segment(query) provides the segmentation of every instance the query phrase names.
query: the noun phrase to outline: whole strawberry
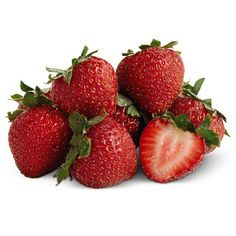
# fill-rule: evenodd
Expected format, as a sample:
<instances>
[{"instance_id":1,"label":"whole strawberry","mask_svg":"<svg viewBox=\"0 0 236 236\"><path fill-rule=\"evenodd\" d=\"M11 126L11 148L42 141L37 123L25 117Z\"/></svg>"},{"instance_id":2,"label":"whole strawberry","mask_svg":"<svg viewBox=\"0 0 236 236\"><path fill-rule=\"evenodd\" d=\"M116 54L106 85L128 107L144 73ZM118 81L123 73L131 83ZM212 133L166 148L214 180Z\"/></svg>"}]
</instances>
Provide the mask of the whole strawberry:
<instances>
[{"instance_id":1,"label":"whole strawberry","mask_svg":"<svg viewBox=\"0 0 236 236\"><path fill-rule=\"evenodd\" d=\"M84 116L77 113L72 113L69 118L71 126L74 132L71 142L71 148L69 153L68 153L66 162L62 165L57 174L58 183L67 178L70 174L78 181L82 184L94 188L100 188L112 186L128 179L132 178L136 171L137 167L137 162L135 146L127 130L114 120L108 116L104 118L104 116L98 116L88 121Z\"/></svg>"},{"instance_id":2,"label":"whole strawberry","mask_svg":"<svg viewBox=\"0 0 236 236\"><path fill-rule=\"evenodd\" d=\"M68 122L63 113L56 108L46 105L44 106L38 106L27 110L23 112L17 117L14 120L11 125L9 132L9 144L17 166L21 172L23 174L28 177L38 177L48 173L59 167L64 160L67 150L71 134Z\"/></svg>"},{"instance_id":3,"label":"whole strawberry","mask_svg":"<svg viewBox=\"0 0 236 236\"><path fill-rule=\"evenodd\" d=\"M136 146L138 146L139 140L142 130L144 126L144 122L140 112L139 112L135 106L132 101L125 96L121 94L118 94L118 101L116 111L113 117L116 121L126 128L130 134Z\"/></svg>"},{"instance_id":4,"label":"whole strawberry","mask_svg":"<svg viewBox=\"0 0 236 236\"><path fill-rule=\"evenodd\" d=\"M170 111L175 115L186 114L191 122L193 123L196 128L205 120L206 116L210 115L210 129L215 132L218 136L219 140L222 140L225 133L227 134L224 125L223 121L226 121L226 118L219 111L212 108L211 103L211 99L200 100L197 96L204 81L204 78L201 79L197 80L194 86L192 86L188 83L184 83L183 90L183 95L178 97L171 106ZM206 151L207 153L213 151L217 146L212 146L211 148L207 148Z\"/></svg>"},{"instance_id":5,"label":"whole strawberry","mask_svg":"<svg viewBox=\"0 0 236 236\"><path fill-rule=\"evenodd\" d=\"M150 45L141 45L140 47L141 51L134 53L130 50L122 55L127 56L120 63L117 68L117 72L118 80L121 91L130 96L139 106L141 110L150 114L154 113L161 114L165 112L171 105L179 93L180 92L184 75L184 66L179 53L171 49L178 42L172 42L162 47L160 41L154 39Z\"/></svg>"},{"instance_id":6,"label":"whole strawberry","mask_svg":"<svg viewBox=\"0 0 236 236\"><path fill-rule=\"evenodd\" d=\"M50 96L57 105L62 108L65 112L70 113L76 111L90 118L100 114L105 111L111 115L116 111L117 90L117 78L113 68L108 62L100 58L91 56L97 51L87 54L88 48L85 46L80 57L72 59L72 66L65 70L61 70L50 68L46 68L50 72L57 72L56 76L49 75L49 82L53 82Z\"/></svg>"},{"instance_id":7,"label":"whole strawberry","mask_svg":"<svg viewBox=\"0 0 236 236\"><path fill-rule=\"evenodd\" d=\"M69 143L72 133L68 121L63 112L52 106L52 102L47 97L42 90L38 86L34 89L28 86L21 81L20 85L21 90L25 92L23 96L19 94L14 94L11 98L18 102L19 106L16 111L8 113L8 118L12 123L9 132L9 145L17 166L21 172L23 174L28 177L38 177L43 175L58 168L65 159L65 156L68 150Z\"/></svg>"}]
</instances>

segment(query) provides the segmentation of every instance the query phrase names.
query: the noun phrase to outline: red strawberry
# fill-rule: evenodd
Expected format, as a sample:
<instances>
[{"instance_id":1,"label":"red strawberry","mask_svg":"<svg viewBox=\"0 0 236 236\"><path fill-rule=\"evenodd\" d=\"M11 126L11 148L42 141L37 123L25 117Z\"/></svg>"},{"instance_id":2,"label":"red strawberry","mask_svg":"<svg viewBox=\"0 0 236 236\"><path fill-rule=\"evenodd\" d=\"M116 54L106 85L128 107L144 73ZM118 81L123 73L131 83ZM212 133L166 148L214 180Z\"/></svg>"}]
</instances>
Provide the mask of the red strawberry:
<instances>
[{"instance_id":1,"label":"red strawberry","mask_svg":"<svg viewBox=\"0 0 236 236\"><path fill-rule=\"evenodd\" d=\"M99 188L112 186L128 179L132 178L136 171L137 167L137 162L135 146L129 134L126 129L113 119L109 117L96 117L89 121L83 116L78 113L72 113L69 118L71 126L75 133L71 142L72 147L65 163L62 165L57 174L58 182L59 183L69 175L69 171L74 178L82 184L88 186L88 187Z\"/></svg>"},{"instance_id":2,"label":"red strawberry","mask_svg":"<svg viewBox=\"0 0 236 236\"><path fill-rule=\"evenodd\" d=\"M25 110L14 119L9 130L9 144L17 166L21 172L23 174L28 177L38 177L56 169L64 161L71 135L71 131L68 122L63 113L56 108L48 105L43 106L38 106Z\"/></svg>"},{"instance_id":3,"label":"red strawberry","mask_svg":"<svg viewBox=\"0 0 236 236\"><path fill-rule=\"evenodd\" d=\"M72 60L72 66L66 70L62 70L47 68L48 72L55 72L59 73L53 78L50 74L49 80L53 81L51 93L51 96L56 105L60 107L68 113L75 111L77 111L85 115L90 118L100 114L105 111L111 115L115 112L116 108L117 92L117 78L113 68L108 62L100 58L92 56L93 52L87 55L88 48L85 47L80 57Z\"/></svg>"},{"instance_id":4,"label":"red strawberry","mask_svg":"<svg viewBox=\"0 0 236 236\"><path fill-rule=\"evenodd\" d=\"M160 118L156 118L151 121L145 128L140 139L140 158L143 170L147 177L155 181L163 183L175 180L180 178L186 175L191 172L198 167L202 160L205 152L205 145L203 139L198 134L190 133L189 131L185 131L179 128L174 124L167 119Z\"/></svg>"},{"instance_id":5,"label":"red strawberry","mask_svg":"<svg viewBox=\"0 0 236 236\"><path fill-rule=\"evenodd\" d=\"M220 140L222 140L225 132L224 123L223 125L223 120L226 120L224 116L218 111L212 108L211 105L211 101L210 99L202 100L197 97L197 95L199 92L204 79L199 79L195 84L195 88L186 82L183 88L183 96L178 97L174 102L171 107L170 110L174 115L186 114L191 122L194 124L195 128L197 128L205 119L208 114L210 117L210 125L209 129L215 132L218 136ZM213 147L205 149L207 153L213 151L216 147L217 146L213 146Z\"/></svg>"},{"instance_id":6,"label":"red strawberry","mask_svg":"<svg viewBox=\"0 0 236 236\"><path fill-rule=\"evenodd\" d=\"M150 114L152 113L163 114L171 105L181 89L184 73L184 66L179 53L173 50L169 49L178 42L172 42L164 46L160 47L160 41L153 40L151 45L143 45L139 47L143 50L132 55L132 51L130 50L126 53L122 55L129 55L123 59L118 66L117 71L118 80L121 91L130 96L139 106L142 110Z\"/></svg>"},{"instance_id":7,"label":"red strawberry","mask_svg":"<svg viewBox=\"0 0 236 236\"><path fill-rule=\"evenodd\" d=\"M132 101L125 96L121 94L118 94L118 102L116 110L116 112L113 116L114 119L124 127L127 129L131 136L136 146L138 145L140 136L144 125L144 122L140 113L134 105Z\"/></svg>"}]
</instances>

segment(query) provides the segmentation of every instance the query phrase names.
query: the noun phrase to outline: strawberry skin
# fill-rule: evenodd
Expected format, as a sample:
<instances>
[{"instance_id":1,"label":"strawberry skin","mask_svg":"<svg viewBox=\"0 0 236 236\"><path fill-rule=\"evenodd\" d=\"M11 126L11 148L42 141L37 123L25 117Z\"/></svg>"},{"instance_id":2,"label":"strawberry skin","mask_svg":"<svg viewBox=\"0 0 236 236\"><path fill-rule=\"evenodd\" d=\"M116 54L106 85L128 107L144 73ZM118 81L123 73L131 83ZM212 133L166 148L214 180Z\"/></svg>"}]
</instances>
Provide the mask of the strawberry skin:
<instances>
[{"instance_id":1,"label":"strawberry skin","mask_svg":"<svg viewBox=\"0 0 236 236\"><path fill-rule=\"evenodd\" d=\"M87 60L78 64L73 68L71 81L69 83L65 81L63 77L58 79L53 82L50 96L51 96L56 105L62 108L65 112L70 113L76 111L81 113L90 118L100 114L105 111L111 115L115 112L116 108L117 94L117 78L113 68L109 63L104 60L96 57L92 57Z\"/></svg>"},{"instance_id":2,"label":"strawberry skin","mask_svg":"<svg viewBox=\"0 0 236 236\"><path fill-rule=\"evenodd\" d=\"M204 142L202 138L196 134L181 130L169 121L169 120L161 118L156 118L149 122L149 123L145 128L140 139L140 158L142 166L144 172L148 178L157 182L163 183L172 181L180 178L186 175L191 172L198 167L203 158L205 151L205 146Z\"/></svg>"},{"instance_id":3,"label":"strawberry skin","mask_svg":"<svg viewBox=\"0 0 236 236\"><path fill-rule=\"evenodd\" d=\"M164 48L157 48L149 48L130 56L125 57L118 66L117 71L118 80L121 91L128 95L139 105L140 109L150 114L155 113L162 114L169 108L181 90L184 73L184 66L181 58L178 53L170 49Z\"/></svg>"},{"instance_id":4,"label":"strawberry skin","mask_svg":"<svg viewBox=\"0 0 236 236\"><path fill-rule=\"evenodd\" d=\"M59 167L64 160L65 156L71 136L71 131L67 120L62 112L51 106L36 106L36 107L28 109L20 114L12 123L9 132L9 144L17 166L21 172L23 174L27 177L39 177L52 171Z\"/></svg>"},{"instance_id":5,"label":"strawberry skin","mask_svg":"<svg viewBox=\"0 0 236 236\"><path fill-rule=\"evenodd\" d=\"M188 115L189 119L194 125L196 127L198 127L203 121L208 113L202 102L199 101L190 97L180 96L175 100L170 109L171 112L175 115L185 114Z\"/></svg>"},{"instance_id":6,"label":"strawberry skin","mask_svg":"<svg viewBox=\"0 0 236 236\"><path fill-rule=\"evenodd\" d=\"M125 107L121 107L117 106L116 111L116 112L113 116L114 119L124 127L127 129L131 136L135 144L138 145L140 136L143 128L143 122L141 117L132 117L131 115L127 114L127 110Z\"/></svg>"},{"instance_id":7,"label":"strawberry skin","mask_svg":"<svg viewBox=\"0 0 236 236\"><path fill-rule=\"evenodd\" d=\"M112 118L106 117L102 122L90 128L87 135L91 140L92 143L91 148L91 152L89 156L84 158L77 158L74 162L71 168L71 175L78 181L82 184L89 187L96 188L100 188L112 186L121 182L128 179L132 178L136 171L137 167L137 160L136 155L135 146L127 130Z\"/></svg>"},{"instance_id":8,"label":"strawberry skin","mask_svg":"<svg viewBox=\"0 0 236 236\"><path fill-rule=\"evenodd\" d=\"M189 119L194 125L196 129L203 121L206 117L208 115L210 115L210 122L211 121L210 125L210 129L215 132L218 136L220 140L222 140L225 132L225 128L222 119L219 115L211 115L209 113L202 102L191 97L180 96L175 100L170 109L171 112L176 116L182 114L187 114ZM206 149L207 154L208 153L212 151L217 147L215 146Z\"/></svg>"}]
</instances>

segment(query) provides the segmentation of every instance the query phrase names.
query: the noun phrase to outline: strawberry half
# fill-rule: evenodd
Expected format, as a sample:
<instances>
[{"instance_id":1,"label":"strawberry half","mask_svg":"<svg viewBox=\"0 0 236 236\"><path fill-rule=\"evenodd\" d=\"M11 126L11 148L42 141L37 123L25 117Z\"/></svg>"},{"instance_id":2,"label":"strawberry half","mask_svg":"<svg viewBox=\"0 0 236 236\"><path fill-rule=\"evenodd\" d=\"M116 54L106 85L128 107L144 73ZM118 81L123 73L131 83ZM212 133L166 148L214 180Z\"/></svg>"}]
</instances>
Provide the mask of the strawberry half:
<instances>
[{"instance_id":1,"label":"strawberry half","mask_svg":"<svg viewBox=\"0 0 236 236\"><path fill-rule=\"evenodd\" d=\"M145 128L140 139L140 158L143 170L147 177L155 181L163 183L172 181L183 177L197 168L202 160L205 153L205 142L211 145L219 141L215 133L209 130L209 117L202 123L199 129L195 130L193 124L188 119L186 115L174 116L170 113L165 116L153 119Z\"/></svg>"}]
</instances>

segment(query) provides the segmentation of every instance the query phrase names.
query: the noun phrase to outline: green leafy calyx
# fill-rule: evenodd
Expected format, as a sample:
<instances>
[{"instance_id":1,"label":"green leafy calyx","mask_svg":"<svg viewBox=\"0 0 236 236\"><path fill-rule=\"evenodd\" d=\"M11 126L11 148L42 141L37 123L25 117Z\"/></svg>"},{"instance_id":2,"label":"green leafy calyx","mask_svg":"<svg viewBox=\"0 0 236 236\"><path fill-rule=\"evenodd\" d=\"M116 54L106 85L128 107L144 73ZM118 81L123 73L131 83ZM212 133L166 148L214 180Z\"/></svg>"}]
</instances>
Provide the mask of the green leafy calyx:
<instances>
[{"instance_id":1,"label":"green leafy calyx","mask_svg":"<svg viewBox=\"0 0 236 236\"><path fill-rule=\"evenodd\" d=\"M176 41L172 41L169 43L163 46L161 46L161 41L157 40L158 39L153 39L150 44L144 44L139 46L139 47L141 50L145 50L145 49L154 47L167 48L173 48L173 46L177 45L178 42Z\"/></svg>"},{"instance_id":2,"label":"green leafy calyx","mask_svg":"<svg viewBox=\"0 0 236 236\"><path fill-rule=\"evenodd\" d=\"M89 120L83 115L77 112L74 112L70 114L69 119L69 123L71 128L73 132L73 135L70 142L70 149L66 157L66 161L62 164L55 176L56 178L57 176L57 184L59 184L70 176L70 171L69 173L70 168L74 161L78 158L85 158L89 156L91 151L91 140L87 135L88 130L93 126L98 124L99 123L105 118L106 114L99 116L97 116Z\"/></svg>"},{"instance_id":3,"label":"green leafy calyx","mask_svg":"<svg viewBox=\"0 0 236 236\"><path fill-rule=\"evenodd\" d=\"M23 107L30 108L39 105L52 105L52 101L46 96L43 90L41 90L37 85L34 90L33 88L27 85L22 81L20 81L20 88L24 93L23 95L19 94L15 94L11 96L11 99L19 104L19 107ZM8 112L7 116L9 120L9 121L13 121L19 114L23 112L24 109L20 108L18 108L18 109L12 112Z\"/></svg>"},{"instance_id":4,"label":"green leafy calyx","mask_svg":"<svg viewBox=\"0 0 236 236\"><path fill-rule=\"evenodd\" d=\"M150 48L172 48L179 43L176 41L172 41L162 46L161 43L162 42L156 39L154 39L149 43L151 44L143 44L139 46L139 47L140 50L144 50ZM126 51L128 52L122 53L122 56L130 56L136 53L133 50L129 49ZM182 54L178 51L174 51L177 52L178 54Z\"/></svg>"},{"instance_id":5,"label":"green leafy calyx","mask_svg":"<svg viewBox=\"0 0 236 236\"><path fill-rule=\"evenodd\" d=\"M81 55L77 58L73 58L72 60L72 64L69 68L65 70L59 69L54 68L46 67L46 70L51 73L48 77L48 82L46 83L51 83L55 80L59 78L63 77L66 82L69 83L70 83L72 77L73 69L75 66L87 60L94 54L98 52L98 50L88 53L88 47L86 46L85 45L81 53Z\"/></svg>"},{"instance_id":6,"label":"green leafy calyx","mask_svg":"<svg viewBox=\"0 0 236 236\"><path fill-rule=\"evenodd\" d=\"M134 54L134 51L130 49L128 49L127 52L123 53L122 52L122 56L129 56Z\"/></svg>"},{"instance_id":7,"label":"green leafy calyx","mask_svg":"<svg viewBox=\"0 0 236 236\"><path fill-rule=\"evenodd\" d=\"M164 118L168 119L175 125L179 128L185 131L187 131L198 134L200 136L204 139L206 144L208 148L211 148L213 146L219 146L220 144L220 140L218 136L215 132L210 129L210 117L211 116L207 115L204 121L196 128L194 126L192 122L191 122L186 114L182 114L177 116L174 116L174 114L170 112L167 112L162 115L155 115L154 113L153 117L158 118Z\"/></svg>"},{"instance_id":8,"label":"green leafy calyx","mask_svg":"<svg viewBox=\"0 0 236 236\"><path fill-rule=\"evenodd\" d=\"M208 148L211 148L211 146L220 146L220 140L217 134L213 131L209 129L210 125L210 117L208 114L205 119L196 129L196 133L197 133L206 140L205 141L205 142Z\"/></svg>"},{"instance_id":9,"label":"green leafy calyx","mask_svg":"<svg viewBox=\"0 0 236 236\"><path fill-rule=\"evenodd\" d=\"M128 99L125 95L121 94L118 94L118 98L117 105L120 107L125 107L126 109L127 114L133 117L140 117L141 115L141 114L130 99Z\"/></svg>"},{"instance_id":10,"label":"green leafy calyx","mask_svg":"<svg viewBox=\"0 0 236 236\"><path fill-rule=\"evenodd\" d=\"M205 107L210 115L214 116L219 115L226 123L226 118L221 112L217 110L212 107L212 100L210 99L200 99L198 96L198 94L202 86L204 81L205 81L205 78L201 78L197 80L193 86L188 82L184 82L183 85L182 90L184 95L190 97L191 97L197 100L202 102Z\"/></svg>"},{"instance_id":11,"label":"green leafy calyx","mask_svg":"<svg viewBox=\"0 0 236 236\"><path fill-rule=\"evenodd\" d=\"M23 112L23 110L19 109L16 110L12 112L8 112L7 115L8 118L11 123L17 116Z\"/></svg>"}]
</instances>

